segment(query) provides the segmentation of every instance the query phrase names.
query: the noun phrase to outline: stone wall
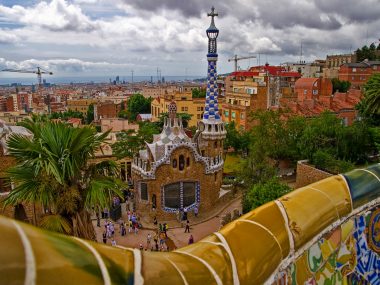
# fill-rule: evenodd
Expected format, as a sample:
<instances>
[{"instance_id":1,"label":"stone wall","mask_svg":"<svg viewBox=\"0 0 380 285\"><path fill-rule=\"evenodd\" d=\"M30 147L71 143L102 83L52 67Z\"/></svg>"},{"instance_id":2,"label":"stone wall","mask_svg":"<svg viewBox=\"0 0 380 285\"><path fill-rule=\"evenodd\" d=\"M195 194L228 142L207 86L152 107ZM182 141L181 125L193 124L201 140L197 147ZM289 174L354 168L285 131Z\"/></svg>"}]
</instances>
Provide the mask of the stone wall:
<instances>
[{"instance_id":1,"label":"stone wall","mask_svg":"<svg viewBox=\"0 0 380 285\"><path fill-rule=\"evenodd\" d=\"M26 220L22 220L23 222L27 222L33 224L35 224L39 222L43 215L43 210L41 206L37 205L34 208L32 203L23 203L22 205L25 211L26 216ZM0 215L2 215L11 218L16 218L15 215L15 207L13 206L9 206L3 207L1 204L1 200L5 198L5 195L1 195L3 196L0 196Z\"/></svg>"},{"instance_id":2,"label":"stone wall","mask_svg":"<svg viewBox=\"0 0 380 285\"><path fill-rule=\"evenodd\" d=\"M298 161L297 166L296 185L296 189L310 184L328 177L333 176L333 174L324 171L316 168L313 166L309 164L307 160L301 160L303 161Z\"/></svg>"}]
</instances>

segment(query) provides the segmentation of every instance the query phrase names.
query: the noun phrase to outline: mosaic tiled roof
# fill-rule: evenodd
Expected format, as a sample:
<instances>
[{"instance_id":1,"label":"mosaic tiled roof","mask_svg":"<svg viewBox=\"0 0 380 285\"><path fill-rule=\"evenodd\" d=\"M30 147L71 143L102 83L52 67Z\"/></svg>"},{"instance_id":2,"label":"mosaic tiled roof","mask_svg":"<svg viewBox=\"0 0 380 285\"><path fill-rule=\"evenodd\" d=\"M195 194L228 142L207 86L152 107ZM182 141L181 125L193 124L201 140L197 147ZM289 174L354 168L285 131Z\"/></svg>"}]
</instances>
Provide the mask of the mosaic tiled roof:
<instances>
[{"instance_id":1,"label":"mosaic tiled roof","mask_svg":"<svg viewBox=\"0 0 380 285\"><path fill-rule=\"evenodd\" d=\"M183 128L182 121L180 118L176 118L172 119L166 118L164 124L163 130L162 130L161 134L154 135L153 143L147 145L155 161L159 160L159 159L165 155L166 149L168 145L172 145L177 144L181 142L191 142L191 140L186 134Z\"/></svg>"}]
</instances>

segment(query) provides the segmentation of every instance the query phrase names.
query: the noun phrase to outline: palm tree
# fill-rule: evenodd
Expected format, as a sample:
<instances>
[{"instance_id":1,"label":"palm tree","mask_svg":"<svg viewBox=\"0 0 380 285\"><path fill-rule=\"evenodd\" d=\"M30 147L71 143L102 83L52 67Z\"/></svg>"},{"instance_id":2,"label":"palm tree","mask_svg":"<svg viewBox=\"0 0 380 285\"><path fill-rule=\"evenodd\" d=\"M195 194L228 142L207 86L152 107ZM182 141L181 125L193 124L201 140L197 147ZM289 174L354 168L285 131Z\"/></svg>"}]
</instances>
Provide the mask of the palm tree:
<instances>
[{"instance_id":1,"label":"palm tree","mask_svg":"<svg viewBox=\"0 0 380 285\"><path fill-rule=\"evenodd\" d=\"M365 93L363 100L362 99L364 109L364 113L370 115L380 115L380 73L376 73L371 76L367 82L364 87Z\"/></svg>"},{"instance_id":2,"label":"palm tree","mask_svg":"<svg viewBox=\"0 0 380 285\"><path fill-rule=\"evenodd\" d=\"M16 205L23 202L38 203L42 205L47 213L40 222L40 226L52 230L88 239L95 239L95 234L90 217L90 210L108 206L114 195L121 196L121 181L117 179L117 168L115 163L111 161L104 161L100 163L91 162L95 152L104 141L108 133L97 134L95 129L91 127L75 128L63 123L34 119L20 123L34 134L32 139L16 134L12 135L8 141L9 152L17 161L17 165L9 169L8 173L15 187L4 201L5 205Z\"/></svg>"}]
</instances>

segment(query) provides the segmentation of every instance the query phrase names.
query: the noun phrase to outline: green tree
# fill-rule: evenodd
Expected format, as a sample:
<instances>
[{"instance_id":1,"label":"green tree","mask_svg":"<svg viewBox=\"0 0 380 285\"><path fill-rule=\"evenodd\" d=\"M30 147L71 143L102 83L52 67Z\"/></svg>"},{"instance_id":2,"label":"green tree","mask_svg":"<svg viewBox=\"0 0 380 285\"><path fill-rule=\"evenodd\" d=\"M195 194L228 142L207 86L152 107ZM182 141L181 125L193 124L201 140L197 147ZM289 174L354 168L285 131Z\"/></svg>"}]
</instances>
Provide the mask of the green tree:
<instances>
[{"instance_id":1,"label":"green tree","mask_svg":"<svg viewBox=\"0 0 380 285\"><path fill-rule=\"evenodd\" d=\"M250 132L244 131L238 132L240 131L236 130L236 125L234 121L231 122L225 125L225 128L227 132L226 137L224 144L225 151L231 147L237 152L242 151L246 152L248 149L250 141Z\"/></svg>"},{"instance_id":2,"label":"green tree","mask_svg":"<svg viewBox=\"0 0 380 285\"><path fill-rule=\"evenodd\" d=\"M40 225L48 229L88 239L95 239L95 234L89 212L93 208L97 209L109 206L114 195L121 195L120 189L121 183L117 178L117 168L114 162L108 161L97 163L91 161L96 151L104 141L108 133L98 135L94 128L87 126L80 128L75 128L63 123L45 122L34 122L29 120L20 123L34 134L32 139L16 134L12 135L8 141L9 153L17 160L17 165L9 169L8 174L15 187L4 201L4 205L16 205L23 202L38 203L48 210Z\"/></svg>"},{"instance_id":3,"label":"green tree","mask_svg":"<svg viewBox=\"0 0 380 285\"><path fill-rule=\"evenodd\" d=\"M254 120L255 124L251 129L252 137L252 143L255 148L262 149L265 155L275 160L284 159L289 157L289 148L287 144L288 140L285 119L282 117L284 113L283 111L259 110L251 114L251 118Z\"/></svg>"},{"instance_id":4,"label":"green tree","mask_svg":"<svg viewBox=\"0 0 380 285\"><path fill-rule=\"evenodd\" d=\"M367 45L364 45L360 50L360 48L356 50L356 54L357 62L361 62L365 60L365 59L372 60L376 60L377 58L376 49L377 49L375 44L373 43L372 43L369 48Z\"/></svg>"},{"instance_id":5,"label":"green tree","mask_svg":"<svg viewBox=\"0 0 380 285\"><path fill-rule=\"evenodd\" d=\"M152 99L150 98L145 98L143 95L139 94L133 94L129 99L127 103L128 116L128 120L132 121L136 121L136 116L140 113L150 113L151 111L151 103Z\"/></svg>"},{"instance_id":6,"label":"green tree","mask_svg":"<svg viewBox=\"0 0 380 285\"><path fill-rule=\"evenodd\" d=\"M54 112L51 114L49 116L50 119L61 119L65 121L71 118L78 118L82 119L82 123L84 121L84 117L83 113L82 113L78 111L68 110L69 111L61 112Z\"/></svg>"},{"instance_id":7,"label":"green tree","mask_svg":"<svg viewBox=\"0 0 380 285\"><path fill-rule=\"evenodd\" d=\"M231 147L235 149L235 151L238 151L240 148L240 135L238 131L236 129L236 125L234 121L231 122L226 124L225 127L227 134L226 133L226 138L224 142L224 147L226 150L230 148Z\"/></svg>"},{"instance_id":8,"label":"green tree","mask_svg":"<svg viewBox=\"0 0 380 285\"><path fill-rule=\"evenodd\" d=\"M239 180L244 182L244 185L248 188L258 183L266 181L270 179L276 175L276 169L270 159L265 153L264 145L252 145L251 143L247 157L242 163L241 171L238 174Z\"/></svg>"},{"instance_id":9,"label":"green tree","mask_svg":"<svg viewBox=\"0 0 380 285\"><path fill-rule=\"evenodd\" d=\"M192 98L205 98L206 96L206 90L202 89L192 89Z\"/></svg>"},{"instance_id":10,"label":"green tree","mask_svg":"<svg viewBox=\"0 0 380 285\"><path fill-rule=\"evenodd\" d=\"M337 152L337 138L338 134L344 126L343 125L341 120L336 117L333 113L327 111L322 113L319 117L313 118L308 121L305 130L304 130L300 139L298 142L298 147L301 151L301 156L305 159L313 160L313 156L316 151L322 149L330 153L335 156Z\"/></svg>"},{"instance_id":11,"label":"green tree","mask_svg":"<svg viewBox=\"0 0 380 285\"><path fill-rule=\"evenodd\" d=\"M123 131L117 134L117 142L113 144L112 145L113 154L118 158L130 157L131 158L135 156L138 152L140 150L144 147L144 144L141 144L141 140L133 130L129 130L127 131Z\"/></svg>"},{"instance_id":12,"label":"green tree","mask_svg":"<svg viewBox=\"0 0 380 285\"><path fill-rule=\"evenodd\" d=\"M135 132L131 130L120 132L117 136L117 142L112 145L113 153L116 157L120 158L129 157L133 157L137 155L138 151L145 148L145 142L151 143L153 140L153 135L159 133L159 130L156 124L149 122L139 122L139 131Z\"/></svg>"},{"instance_id":13,"label":"green tree","mask_svg":"<svg viewBox=\"0 0 380 285\"><path fill-rule=\"evenodd\" d=\"M87 111L86 120L87 124L91 124L94 120L94 104L90 104Z\"/></svg>"},{"instance_id":14,"label":"green tree","mask_svg":"<svg viewBox=\"0 0 380 285\"><path fill-rule=\"evenodd\" d=\"M364 87L364 97L362 101L363 106L362 106L364 114L369 116L374 115L380 115L380 73L376 73L371 76L367 82Z\"/></svg>"},{"instance_id":15,"label":"green tree","mask_svg":"<svg viewBox=\"0 0 380 285\"><path fill-rule=\"evenodd\" d=\"M333 88L333 93L337 92L341 92L344 93L348 91L351 85L352 84L348 81L341 81L337 78L333 78L332 80Z\"/></svg>"},{"instance_id":16,"label":"green tree","mask_svg":"<svg viewBox=\"0 0 380 285\"><path fill-rule=\"evenodd\" d=\"M244 194L243 199L243 213L246 213L266 203L274 200L288 193L292 190L289 186L280 182L277 178L273 177L267 181L258 183L253 186Z\"/></svg>"}]
</instances>

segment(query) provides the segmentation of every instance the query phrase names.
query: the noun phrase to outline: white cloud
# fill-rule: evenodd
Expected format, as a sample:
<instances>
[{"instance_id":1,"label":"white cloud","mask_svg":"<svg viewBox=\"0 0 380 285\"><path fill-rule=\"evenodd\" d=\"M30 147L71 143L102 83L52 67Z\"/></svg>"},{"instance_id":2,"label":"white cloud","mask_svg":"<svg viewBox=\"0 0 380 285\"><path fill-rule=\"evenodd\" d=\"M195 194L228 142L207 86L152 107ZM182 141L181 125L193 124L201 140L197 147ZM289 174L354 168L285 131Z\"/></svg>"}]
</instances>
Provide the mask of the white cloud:
<instances>
[{"instance_id":1,"label":"white cloud","mask_svg":"<svg viewBox=\"0 0 380 285\"><path fill-rule=\"evenodd\" d=\"M20 41L22 39L19 36L15 35L12 31L6 30L4 30L0 29L0 44L7 44L16 43Z\"/></svg>"},{"instance_id":2,"label":"white cloud","mask_svg":"<svg viewBox=\"0 0 380 285\"><path fill-rule=\"evenodd\" d=\"M206 16L206 10L210 9L209 4L202 0L179 1L175 0L117 0L113 1L97 0L44 0L32 6L18 5L10 7L0 4L0 20L15 23L0 30L0 42L3 57L28 66L34 62L27 59L34 58L46 63L48 68L53 68L66 72L97 70L101 72L113 69L123 69L120 65L124 63L127 69L133 67L135 71L143 73L158 67L167 69L167 74L175 74L189 67L188 74L202 74L207 46L205 31L209 24L210 19ZM231 71L231 65L224 60L234 54L242 55L259 53L268 55L270 64L297 59L302 41L305 59L324 58L328 53L348 52L350 48L354 50L366 43L366 35L368 30L368 42L377 40L380 20L371 9L364 9L354 15L353 10L344 7L345 1L336 1L342 8L326 0L316 1L291 0L284 2L269 0L263 5L255 0L219 0L216 6L220 16L216 20L216 24L220 31L218 46L220 57L219 66ZM103 5L110 8L101 15ZM365 0L372 5L377 0ZM271 62L270 58L276 58L277 62ZM63 58L61 63L57 58Z\"/></svg>"},{"instance_id":3,"label":"white cloud","mask_svg":"<svg viewBox=\"0 0 380 285\"><path fill-rule=\"evenodd\" d=\"M48 30L57 31L75 30L78 31L90 31L96 29L96 22L91 21L87 16L83 14L79 6L71 4L64 0L53 0L49 3L44 1L40 2L35 6L26 8L22 6L16 5L12 7L7 7L0 4L0 15L14 21L27 25L42 27Z\"/></svg>"},{"instance_id":4,"label":"white cloud","mask_svg":"<svg viewBox=\"0 0 380 285\"><path fill-rule=\"evenodd\" d=\"M110 71L115 69L119 70L128 69L135 66L133 64L119 63L114 63L103 61L99 62L85 61L78 59L73 58L65 59L55 59L45 60L31 59L20 61L15 61L7 60L4 58L0 58L0 69L13 69L30 70L34 70L38 67L40 67L45 70L46 70L63 75L72 73L85 72L93 73L95 71L99 71L103 70L105 72Z\"/></svg>"}]
</instances>

